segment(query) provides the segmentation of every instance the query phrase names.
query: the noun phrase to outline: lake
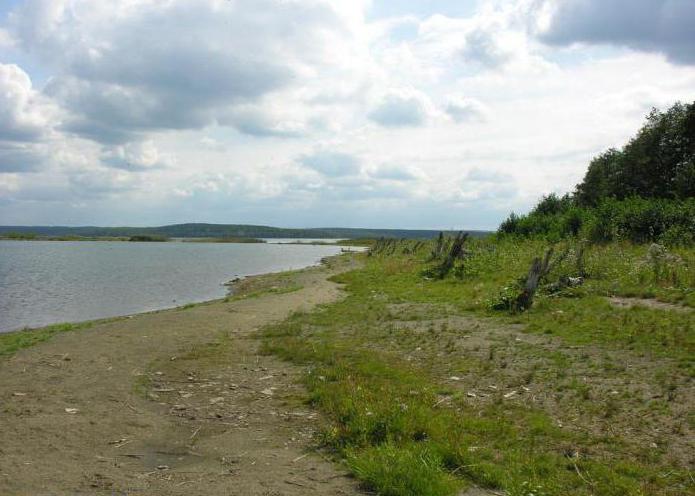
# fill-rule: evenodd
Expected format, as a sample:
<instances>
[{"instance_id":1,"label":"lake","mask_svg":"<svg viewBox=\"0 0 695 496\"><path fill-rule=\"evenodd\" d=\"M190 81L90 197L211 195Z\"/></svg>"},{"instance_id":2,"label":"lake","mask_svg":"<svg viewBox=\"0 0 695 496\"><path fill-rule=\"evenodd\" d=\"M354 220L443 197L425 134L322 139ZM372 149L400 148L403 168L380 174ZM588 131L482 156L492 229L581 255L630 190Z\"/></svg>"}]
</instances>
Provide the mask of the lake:
<instances>
[{"instance_id":1,"label":"lake","mask_svg":"<svg viewBox=\"0 0 695 496\"><path fill-rule=\"evenodd\" d=\"M0 241L0 333L26 327L36 327L61 322L72 322L139 313L224 297L227 291L223 284L236 277L301 268L319 263L322 258L340 253L340 246L168 242L164 243L36 241Z\"/></svg>"}]
</instances>

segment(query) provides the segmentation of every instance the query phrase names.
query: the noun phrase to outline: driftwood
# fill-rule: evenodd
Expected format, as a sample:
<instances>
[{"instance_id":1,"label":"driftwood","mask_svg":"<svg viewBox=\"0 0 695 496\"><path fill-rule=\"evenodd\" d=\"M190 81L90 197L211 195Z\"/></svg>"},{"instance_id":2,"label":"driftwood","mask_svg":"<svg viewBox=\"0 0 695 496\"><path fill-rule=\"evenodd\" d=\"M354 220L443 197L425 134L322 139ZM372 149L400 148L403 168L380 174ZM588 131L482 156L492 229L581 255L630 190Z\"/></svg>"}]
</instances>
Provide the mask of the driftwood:
<instances>
[{"instance_id":1,"label":"driftwood","mask_svg":"<svg viewBox=\"0 0 695 496\"><path fill-rule=\"evenodd\" d=\"M465 243L469 235L468 233L459 232L455 238L449 243L442 241L442 245L447 247L443 260L437 265L426 271L426 274L432 277L440 279L444 278L449 273L457 259L463 259L465 255L464 248Z\"/></svg>"},{"instance_id":2,"label":"driftwood","mask_svg":"<svg viewBox=\"0 0 695 496\"><path fill-rule=\"evenodd\" d=\"M445 244L445 240L443 232L440 232L437 239L430 256L429 261L435 260L440 258L443 252Z\"/></svg>"},{"instance_id":3,"label":"driftwood","mask_svg":"<svg viewBox=\"0 0 695 496\"><path fill-rule=\"evenodd\" d=\"M542 280L549 272L551 268L551 260L554 250L552 247L548 249L542 261L539 257L534 258L528 273L524 289L517 297L514 302L514 310L519 311L523 311L529 309L533 304L535 294Z\"/></svg>"},{"instance_id":4,"label":"driftwood","mask_svg":"<svg viewBox=\"0 0 695 496\"><path fill-rule=\"evenodd\" d=\"M585 266L585 250L586 246L584 242L582 242L579 247L576 258L576 265L578 277L582 278L586 278L587 274Z\"/></svg>"}]
</instances>

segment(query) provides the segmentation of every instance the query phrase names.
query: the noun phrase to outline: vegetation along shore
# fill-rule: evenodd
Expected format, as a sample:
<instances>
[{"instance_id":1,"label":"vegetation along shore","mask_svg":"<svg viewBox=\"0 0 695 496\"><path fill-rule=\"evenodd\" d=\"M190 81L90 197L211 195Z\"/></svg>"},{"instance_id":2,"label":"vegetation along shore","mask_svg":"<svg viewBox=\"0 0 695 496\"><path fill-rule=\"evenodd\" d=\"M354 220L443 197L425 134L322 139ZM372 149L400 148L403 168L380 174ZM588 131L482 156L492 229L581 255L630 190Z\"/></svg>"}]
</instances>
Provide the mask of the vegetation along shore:
<instances>
[{"instance_id":1,"label":"vegetation along shore","mask_svg":"<svg viewBox=\"0 0 695 496\"><path fill-rule=\"evenodd\" d=\"M28 490L87 491L97 494L131 491L156 494L238 494L512 495L690 495L695 493L695 234L692 181L695 177L695 106L679 104L665 112L652 112L644 128L623 148L598 157L573 195L544 197L530 215L510 217L494 235L482 238L446 232L433 239L382 239L367 241L369 252L343 254L316 268L241 280L235 295L223 300L104 322L39 330L35 341L30 333L0 335L3 408L0 412L2 457L1 494L26 494Z\"/></svg>"}]
</instances>

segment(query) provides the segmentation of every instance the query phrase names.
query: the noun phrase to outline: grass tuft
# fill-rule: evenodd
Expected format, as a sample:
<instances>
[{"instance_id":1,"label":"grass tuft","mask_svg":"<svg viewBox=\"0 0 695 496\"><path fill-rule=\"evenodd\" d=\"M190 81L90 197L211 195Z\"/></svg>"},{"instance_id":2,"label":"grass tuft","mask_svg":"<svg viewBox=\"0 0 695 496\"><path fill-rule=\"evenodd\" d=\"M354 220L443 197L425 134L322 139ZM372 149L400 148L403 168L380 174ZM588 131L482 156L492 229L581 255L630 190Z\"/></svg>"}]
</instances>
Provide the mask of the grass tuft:
<instances>
[{"instance_id":1,"label":"grass tuft","mask_svg":"<svg viewBox=\"0 0 695 496\"><path fill-rule=\"evenodd\" d=\"M75 324L65 323L57 324L37 329L26 329L18 331L6 333L0 333L0 356L8 356L13 354L22 349L27 348L48 340L57 334L91 327L95 322L84 322Z\"/></svg>"},{"instance_id":2,"label":"grass tuft","mask_svg":"<svg viewBox=\"0 0 695 496\"><path fill-rule=\"evenodd\" d=\"M368 487L382 495L452 495L471 483L513 496L546 495L686 495L691 491L683 429L692 428L687 416L675 417L673 407L688 412L687 387L693 350L692 313L650 308L615 309L605 296L650 292L662 300L691 305L695 251L681 250L674 266L657 274L645 262L647 247L624 244L585 247L578 265L572 243L556 248L563 256L548 276L549 284L579 267L588 274L582 286L552 293L540 291L533 309L519 316L490 310L488 303L505 285L526 273L531 259L548 249L545 241L492 239L470 241L465 259L442 280L428 280L421 274L431 261L432 243L382 243L379 250L364 258L365 267L333 278L346 286L347 298L309 313L298 313L283 322L263 329L263 351L304 366L309 403L326 413L329 421L323 432L323 443L344 457L355 475ZM645 403L641 396L657 394L664 398ZM665 437L656 444L651 440L656 428ZM681 444L664 449L644 448L651 445ZM662 426L674 424L672 433Z\"/></svg>"}]
</instances>

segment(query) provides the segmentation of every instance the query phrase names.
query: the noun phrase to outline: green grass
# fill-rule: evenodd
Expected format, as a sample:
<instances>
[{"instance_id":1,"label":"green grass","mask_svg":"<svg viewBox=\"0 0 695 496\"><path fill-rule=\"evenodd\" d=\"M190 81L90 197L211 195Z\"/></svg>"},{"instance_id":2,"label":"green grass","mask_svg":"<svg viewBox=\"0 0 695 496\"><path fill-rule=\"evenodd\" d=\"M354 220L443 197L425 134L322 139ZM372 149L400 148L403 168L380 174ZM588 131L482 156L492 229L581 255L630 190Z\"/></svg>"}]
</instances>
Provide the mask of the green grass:
<instances>
[{"instance_id":1,"label":"green grass","mask_svg":"<svg viewBox=\"0 0 695 496\"><path fill-rule=\"evenodd\" d=\"M22 349L27 348L48 340L57 334L91 327L95 322L84 322L73 324L67 323L57 324L37 329L29 329L6 333L0 333L0 356L10 356Z\"/></svg>"},{"instance_id":2,"label":"green grass","mask_svg":"<svg viewBox=\"0 0 695 496\"><path fill-rule=\"evenodd\" d=\"M133 392L137 395L143 398L146 398L152 382L150 377L147 373L142 373L137 376L133 383ZM149 371L152 367L151 366L147 368Z\"/></svg>"},{"instance_id":3,"label":"green grass","mask_svg":"<svg viewBox=\"0 0 695 496\"><path fill-rule=\"evenodd\" d=\"M227 301L231 301L254 298L257 298L265 295L274 294L278 295L291 293L303 289L303 286L299 284L292 284L287 286L266 288L241 294L233 294L227 298Z\"/></svg>"},{"instance_id":4,"label":"green grass","mask_svg":"<svg viewBox=\"0 0 695 496\"><path fill-rule=\"evenodd\" d=\"M593 398L597 391L574 371L609 378L628 372L593 365L587 353L586 358L541 348L523 348L501 331L490 349L461 348L464 334L476 336L476 325L464 329L439 322L444 318L470 315L474 322L493 322L502 327L523 322L524 331L562 341L567 346L589 346L598 364L608 364L613 357L640 353L649 357L692 357L693 333L690 314L643 308L624 310L612 308L601 295L626 293L641 285L652 285L655 294L668 301L678 292L687 296L676 300L691 303L693 251L683 251L684 266L664 278L645 269L642 260L646 247L622 245L589 248L586 265L592 276L581 289L559 296L541 295L532 311L517 316L491 311L488 302L527 271L530 261L546 248L542 241L482 240L471 243L472 256L442 281L425 280L422 275L427 265L427 245L414 254L399 252L365 257L366 267L334 278L346 285L347 298L307 314L300 313L263 331L263 350L304 366L310 403L325 412L330 420L323 434L323 443L345 457L354 474L370 489L384 495L452 495L472 483L511 495L594 495L693 494L689 471L657 450L646 450L635 439L578 429L561 428L555 416L576 414L600 420L614 414L611 422L628 421L631 408L645 407L638 398ZM477 403L468 401L463 390L450 387L441 379L457 373L477 387L490 380L543 387L556 396L559 410L546 409L545 405L507 400L500 391ZM657 415L670 415L667 400L646 406ZM669 368L665 376L684 380L677 370ZM555 270L570 271L572 256Z\"/></svg>"},{"instance_id":5,"label":"green grass","mask_svg":"<svg viewBox=\"0 0 695 496\"><path fill-rule=\"evenodd\" d=\"M613 307L606 299L599 296L592 295L579 299L556 299L544 302L531 312L527 321L527 331L560 336L569 344L595 344L620 347L662 356L684 358L693 357L695 352L695 313L678 312L637 306L627 309Z\"/></svg>"},{"instance_id":6,"label":"green grass","mask_svg":"<svg viewBox=\"0 0 695 496\"><path fill-rule=\"evenodd\" d=\"M358 477L384 496L398 496L404 494L415 494L423 496L432 496L455 493L461 486L461 482L442 468L444 464L441 455L424 443L415 443L406 449L401 446L388 443L384 443L361 451L347 452L349 466Z\"/></svg>"}]
</instances>

